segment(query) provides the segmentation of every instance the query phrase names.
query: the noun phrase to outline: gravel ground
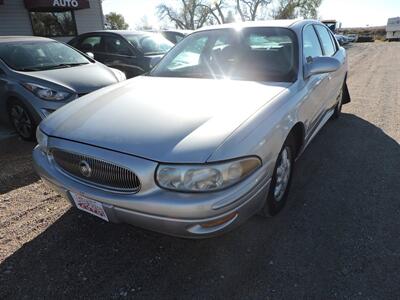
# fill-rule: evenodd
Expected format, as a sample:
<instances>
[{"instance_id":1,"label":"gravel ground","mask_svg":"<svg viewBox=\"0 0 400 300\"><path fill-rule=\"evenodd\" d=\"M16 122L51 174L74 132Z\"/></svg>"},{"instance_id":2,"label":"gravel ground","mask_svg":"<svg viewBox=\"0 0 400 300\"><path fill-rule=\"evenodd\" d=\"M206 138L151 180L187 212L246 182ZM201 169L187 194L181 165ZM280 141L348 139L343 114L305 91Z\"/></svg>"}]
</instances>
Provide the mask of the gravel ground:
<instances>
[{"instance_id":1,"label":"gravel ground","mask_svg":"<svg viewBox=\"0 0 400 300\"><path fill-rule=\"evenodd\" d=\"M45 187L32 170L30 152L33 146L13 138L0 142L0 299L67 298L115 298L184 299L188 298L317 299L343 298L366 299L400 299L400 293L400 200L400 43L367 43L352 46L349 50L351 71L349 81L352 103L344 108L345 113L339 121L328 123L311 144L298 163L288 205L282 214L272 220L254 217L237 230L219 238L198 241L177 239L125 225L109 224L71 208L65 201Z\"/></svg>"}]
</instances>

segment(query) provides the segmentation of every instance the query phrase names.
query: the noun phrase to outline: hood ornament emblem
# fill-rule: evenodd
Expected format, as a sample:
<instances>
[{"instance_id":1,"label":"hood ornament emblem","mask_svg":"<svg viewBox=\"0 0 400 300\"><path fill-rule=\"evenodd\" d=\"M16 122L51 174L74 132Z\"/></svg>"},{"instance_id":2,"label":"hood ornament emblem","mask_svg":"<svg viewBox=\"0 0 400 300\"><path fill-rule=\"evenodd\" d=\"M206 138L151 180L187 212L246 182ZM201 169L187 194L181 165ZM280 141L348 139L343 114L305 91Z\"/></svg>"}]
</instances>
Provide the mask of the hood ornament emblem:
<instances>
[{"instance_id":1,"label":"hood ornament emblem","mask_svg":"<svg viewBox=\"0 0 400 300\"><path fill-rule=\"evenodd\" d=\"M88 162L84 160L81 160L79 164L79 168L80 172L83 176L88 178L91 177L92 173L92 170Z\"/></svg>"}]
</instances>

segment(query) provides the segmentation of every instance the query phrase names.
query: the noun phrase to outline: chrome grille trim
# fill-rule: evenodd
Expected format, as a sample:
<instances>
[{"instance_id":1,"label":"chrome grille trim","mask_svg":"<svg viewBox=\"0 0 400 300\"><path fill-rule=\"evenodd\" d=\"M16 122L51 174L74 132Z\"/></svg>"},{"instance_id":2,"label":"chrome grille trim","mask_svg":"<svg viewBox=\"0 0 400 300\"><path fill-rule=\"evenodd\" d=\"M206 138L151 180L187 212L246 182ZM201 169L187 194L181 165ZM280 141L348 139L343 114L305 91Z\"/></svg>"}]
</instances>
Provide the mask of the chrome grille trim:
<instances>
[{"instance_id":1,"label":"chrome grille trim","mask_svg":"<svg viewBox=\"0 0 400 300\"><path fill-rule=\"evenodd\" d=\"M104 160L81 154L69 152L62 150L53 148L50 152L51 156L59 170L73 179L91 186L114 192L125 193L136 193L140 190L141 184L139 179L134 172L126 168ZM80 164L82 161L86 161L91 168L92 172L90 177L86 177L81 173Z\"/></svg>"}]
</instances>

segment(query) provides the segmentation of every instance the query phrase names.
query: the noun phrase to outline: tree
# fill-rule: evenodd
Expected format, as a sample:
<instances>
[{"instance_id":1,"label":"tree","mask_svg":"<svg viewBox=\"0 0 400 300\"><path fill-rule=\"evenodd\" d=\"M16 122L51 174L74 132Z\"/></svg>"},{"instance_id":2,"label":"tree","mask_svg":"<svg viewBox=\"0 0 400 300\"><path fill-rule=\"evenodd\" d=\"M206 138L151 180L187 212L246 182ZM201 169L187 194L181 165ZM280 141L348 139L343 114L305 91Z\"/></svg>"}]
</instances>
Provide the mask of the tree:
<instances>
[{"instance_id":1,"label":"tree","mask_svg":"<svg viewBox=\"0 0 400 300\"><path fill-rule=\"evenodd\" d=\"M105 16L105 25L106 29L113 30L125 30L129 28L129 24L126 23L124 18L123 15L115 13L116 12L111 12Z\"/></svg>"},{"instance_id":2,"label":"tree","mask_svg":"<svg viewBox=\"0 0 400 300\"><path fill-rule=\"evenodd\" d=\"M224 23L234 23L236 21L235 18L235 17L232 10L229 10L227 16L225 18Z\"/></svg>"},{"instance_id":3,"label":"tree","mask_svg":"<svg viewBox=\"0 0 400 300\"><path fill-rule=\"evenodd\" d=\"M322 0L279 0L279 4L278 8L274 13L274 19L289 19L298 17L311 18L317 18L318 13L318 9L322 2Z\"/></svg>"},{"instance_id":4,"label":"tree","mask_svg":"<svg viewBox=\"0 0 400 300\"><path fill-rule=\"evenodd\" d=\"M253 21L257 19L257 18L260 19L265 18L265 14L261 14L261 11L265 11L266 6L270 4L273 0L236 0L236 9L241 18L242 21Z\"/></svg>"},{"instance_id":5,"label":"tree","mask_svg":"<svg viewBox=\"0 0 400 300\"><path fill-rule=\"evenodd\" d=\"M276 19L284 19L300 17L311 18L316 18L318 8L323 0L180 0L180 6L176 7L160 4L157 8L159 18L162 20L166 19L172 22L177 28L194 30L208 24L220 24L233 22L235 20L232 11L236 11L242 21L247 21L262 20L268 17L272 17ZM271 9L269 13L267 9L270 4L278 8L275 10Z\"/></svg>"},{"instance_id":6,"label":"tree","mask_svg":"<svg viewBox=\"0 0 400 300\"><path fill-rule=\"evenodd\" d=\"M157 9L158 15L161 20L167 18L174 23L177 28L184 29L194 30L199 28L210 22L210 18L215 18L216 14L213 14L215 10L210 7L208 1L204 0L181 0L181 5L177 9L171 6L164 4L158 5Z\"/></svg>"}]
</instances>

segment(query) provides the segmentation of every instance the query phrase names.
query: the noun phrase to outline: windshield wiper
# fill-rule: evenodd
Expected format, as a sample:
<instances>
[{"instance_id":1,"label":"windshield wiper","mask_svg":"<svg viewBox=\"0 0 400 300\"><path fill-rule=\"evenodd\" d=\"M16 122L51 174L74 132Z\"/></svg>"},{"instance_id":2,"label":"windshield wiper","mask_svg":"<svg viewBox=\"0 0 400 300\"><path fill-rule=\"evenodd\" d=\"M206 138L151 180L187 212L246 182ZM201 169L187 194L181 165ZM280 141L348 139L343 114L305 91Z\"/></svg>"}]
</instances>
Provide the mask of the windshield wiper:
<instances>
[{"instance_id":1,"label":"windshield wiper","mask_svg":"<svg viewBox=\"0 0 400 300\"><path fill-rule=\"evenodd\" d=\"M45 69L55 69L64 68L68 68L76 66L84 65L89 64L89 63L84 62L86 63L63 63L51 66L49 66Z\"/></svg>"},{"instance_id":2,"label":"windshield wiper","mask_svg":"<svg viewBox=\"0 0 400 300\"><path fill-rule=\"evenodd\" d=\"M145 53L146 56L150 56L161 55L165 54L165 52L149 52Z\"/></svg>"},{"instance_id":3,"label":"windshield wiper","mask_svg":"<svg viewBox=\"0 0 400 300\"><path fill-rule=\"evenodd\" d=\"M39 68L20 68L16 70L18 71L25 72L39 71L43 70Z\"/></svg>"}]
</instances>

